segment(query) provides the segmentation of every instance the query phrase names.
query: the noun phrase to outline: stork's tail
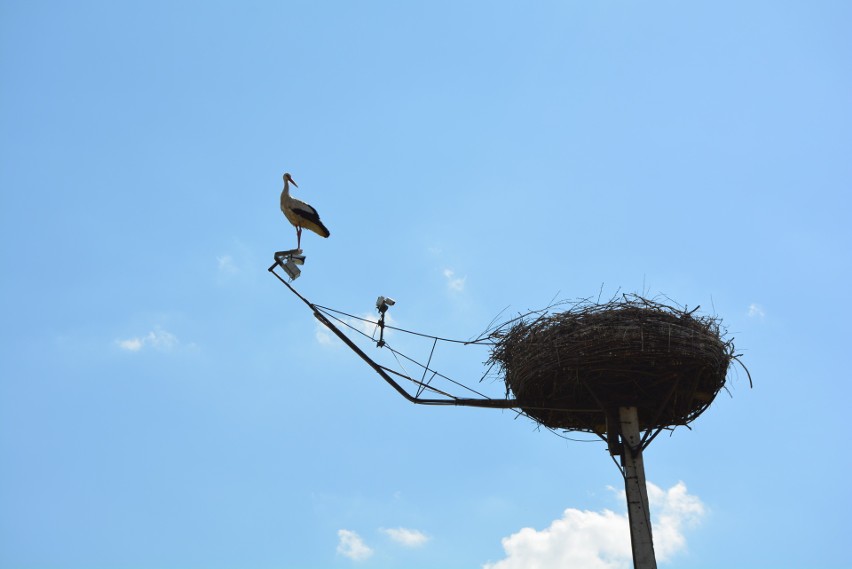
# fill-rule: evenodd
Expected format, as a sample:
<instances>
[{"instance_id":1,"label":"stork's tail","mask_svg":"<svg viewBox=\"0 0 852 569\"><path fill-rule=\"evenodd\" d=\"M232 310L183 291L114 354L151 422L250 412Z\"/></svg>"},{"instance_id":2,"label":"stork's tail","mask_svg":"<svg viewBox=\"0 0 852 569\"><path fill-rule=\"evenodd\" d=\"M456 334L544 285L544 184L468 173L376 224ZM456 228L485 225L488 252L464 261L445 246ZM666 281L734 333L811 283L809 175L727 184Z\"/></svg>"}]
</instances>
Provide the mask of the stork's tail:
<instances>
[{"instance_id":1,"label":"stork's tail","mask_svg":"<svg viewBox=\"0 0 852 569\"><path fill-rule=\"evenodd\" d=\"M316 232L322 237L327 238L330 236L330 232L324 225L321 221L317 223L319 227L318 226L319 231Z\"/></svg>"},{"instance_id":2,"label":"stork's tail","mask_svg":"<svg viewBox=\"0 0 852 569\"><path fill-rule=\"evenodd\" d=\"M303 226L308 229L309 229L322 237L327 238L330 236L330 232L318 218L310 223Z\"/></svg>"}]
</instances>

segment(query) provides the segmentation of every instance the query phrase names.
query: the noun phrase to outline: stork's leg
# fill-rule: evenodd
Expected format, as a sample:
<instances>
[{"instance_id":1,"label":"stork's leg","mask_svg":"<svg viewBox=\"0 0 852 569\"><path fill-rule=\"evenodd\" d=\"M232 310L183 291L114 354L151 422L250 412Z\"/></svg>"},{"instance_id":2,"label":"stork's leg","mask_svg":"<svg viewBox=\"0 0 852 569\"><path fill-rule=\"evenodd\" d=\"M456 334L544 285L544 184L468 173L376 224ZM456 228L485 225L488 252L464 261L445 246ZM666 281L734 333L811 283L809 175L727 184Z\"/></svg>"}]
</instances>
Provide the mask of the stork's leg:
<instances>
[{"instance_id":1,"label":"stork's leg","mask_svg":"<svg viewBox=\"0 0 852 569\"><path fill-rule=\"evenodd\" d=\"M300 249L300 241L302 230L303 229L299 226L296 227L297 233L297 249L301 250Z\"/></svg>"}]
</instances>

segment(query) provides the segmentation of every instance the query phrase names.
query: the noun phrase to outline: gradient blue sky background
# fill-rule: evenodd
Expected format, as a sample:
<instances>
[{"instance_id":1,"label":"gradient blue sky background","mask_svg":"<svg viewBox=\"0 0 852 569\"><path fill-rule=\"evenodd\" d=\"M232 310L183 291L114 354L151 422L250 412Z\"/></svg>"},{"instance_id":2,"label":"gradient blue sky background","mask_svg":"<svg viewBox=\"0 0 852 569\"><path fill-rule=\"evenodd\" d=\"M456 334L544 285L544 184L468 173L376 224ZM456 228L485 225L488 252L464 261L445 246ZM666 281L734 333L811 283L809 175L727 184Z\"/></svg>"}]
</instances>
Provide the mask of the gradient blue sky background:
<instances>
[{"instance_id":1,"label":"gradient blue sky background","mask_svg":"<svg viewBox=\"0 0 852 569\"><path fill-rule=\"evenodd\" d=\"M666 2L46 2L0 1L0 335L0 566L11 568L453 568L569 565L586 569L625 567L621 479L601 443L567 442L506 411L420 408L404 402L338 342L323 334L309 312L266 271L273 251L295 246L295 233L277 209L283 171L290 171L332 232L327 241L306 232L302 243L309 259L296 286L311 300L358 314L369 313L379 293L397 298L392 314L398 325L450 337L474 337L507 305L511 314L564 298L629 291L664 295L722 317L756 383L736 374L714 406L688 429L658 438L646 454L647 477L664 492L655 503L661 566L684 568L851 568L846 407L852 394L849 378L850 187L852 172L852 5L845 1ZM457 377L476 380L487 353L441 351L435 364Z\"/></svg>"}]
</instances>

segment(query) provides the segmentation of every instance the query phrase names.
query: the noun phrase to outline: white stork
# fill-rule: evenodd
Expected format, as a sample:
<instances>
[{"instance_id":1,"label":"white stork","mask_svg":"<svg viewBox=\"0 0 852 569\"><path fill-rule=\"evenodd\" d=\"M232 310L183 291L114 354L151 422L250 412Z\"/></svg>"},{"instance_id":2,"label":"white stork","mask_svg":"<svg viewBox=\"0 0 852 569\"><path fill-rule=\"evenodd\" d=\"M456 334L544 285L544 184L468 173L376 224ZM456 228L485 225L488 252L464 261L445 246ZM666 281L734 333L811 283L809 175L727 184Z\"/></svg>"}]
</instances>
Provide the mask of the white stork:
<instances>
[{"instance_id":1,"label":"white stork","mask_svg":"<svg viewBox=\"0 0 852 569\"><path fill-rule=\"evenodd\" d=\"M289 189L290 182L297 187L299 187L288 172L283 175L284 185L280 200L280 206L282 211L288 220L296 227L297 235L297 249L300 249L300 241L302 229L305 228L310 230L325 238L329 237L330 233L321 221L319 215L315 209L306 203L290 196Z\"/></svg>"}]
</instances>

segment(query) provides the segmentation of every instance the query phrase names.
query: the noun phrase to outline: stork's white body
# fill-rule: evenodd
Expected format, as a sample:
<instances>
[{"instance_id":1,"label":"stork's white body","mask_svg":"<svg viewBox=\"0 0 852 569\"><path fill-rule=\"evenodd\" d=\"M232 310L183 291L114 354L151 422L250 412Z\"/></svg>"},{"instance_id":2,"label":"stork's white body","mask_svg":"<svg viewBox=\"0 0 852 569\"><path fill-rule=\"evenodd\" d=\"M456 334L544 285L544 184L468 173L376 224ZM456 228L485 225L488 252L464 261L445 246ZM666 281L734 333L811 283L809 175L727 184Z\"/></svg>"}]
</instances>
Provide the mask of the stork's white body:
<instances>
[{"instance_id":1,"label":"stork's white body","mask_svg":"<svg viewBox=\"0 0 852 569\"><path fill-rule=\"evenodd\" d=\"M318 213L313 207L306 203L291 196L289 190L289 182L298 187L289 174L285 173L283 177L284 185L280 199L280 206L283 213L290 223L296 227L297 233L297 248L300 248L300 240L302 229L305 228L310 230L325 238L329 237L330 233L321 221Z\"/></svg>"}]
</instances>

